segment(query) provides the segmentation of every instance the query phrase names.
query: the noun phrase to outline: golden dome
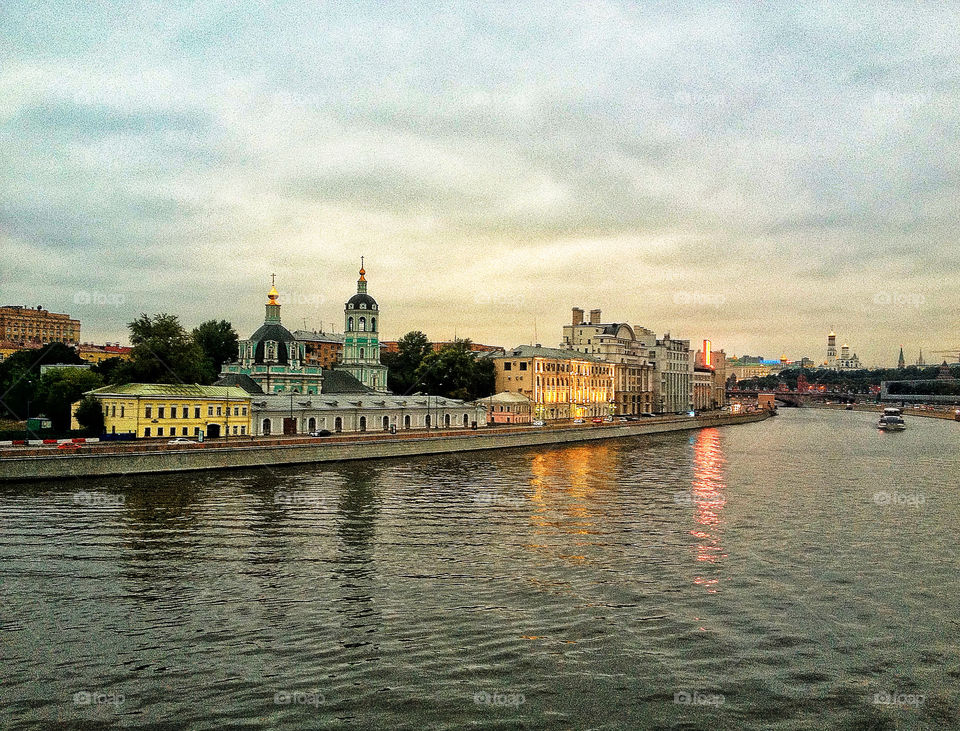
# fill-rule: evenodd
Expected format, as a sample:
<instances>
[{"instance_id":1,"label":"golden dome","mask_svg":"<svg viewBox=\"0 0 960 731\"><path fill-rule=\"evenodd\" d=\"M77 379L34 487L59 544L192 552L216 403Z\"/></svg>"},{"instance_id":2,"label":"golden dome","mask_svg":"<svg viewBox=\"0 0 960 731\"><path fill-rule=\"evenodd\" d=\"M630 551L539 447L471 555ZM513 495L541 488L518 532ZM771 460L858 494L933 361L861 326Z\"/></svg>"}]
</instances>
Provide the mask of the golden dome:
<instances>
[{"instance_id":1,"label":"golden dome","mask_svg":"<svg viewBox=\"0 0 960 731\"><path fill-rule=\"evenodd\" d=\"M268 294L268 304L273 305L277 305L280 304L276 301L279 295L278 291L276 290L275 286L272 286L270 291Z\"/></svg>"}]
</instances>

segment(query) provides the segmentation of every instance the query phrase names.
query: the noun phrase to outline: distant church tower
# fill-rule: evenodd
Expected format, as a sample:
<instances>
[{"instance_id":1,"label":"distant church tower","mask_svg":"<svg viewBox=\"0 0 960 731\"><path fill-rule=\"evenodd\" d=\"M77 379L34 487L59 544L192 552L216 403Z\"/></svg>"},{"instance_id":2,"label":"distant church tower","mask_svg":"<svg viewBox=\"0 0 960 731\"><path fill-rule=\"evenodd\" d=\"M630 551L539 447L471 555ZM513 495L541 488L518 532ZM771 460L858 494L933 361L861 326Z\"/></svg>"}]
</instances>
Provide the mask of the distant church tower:
<instances>
[{"instance_id":1,"label":"distant church tower","mask_svg":"<svg viewBox=\"0 0 960 731\"><path fill-rule=\"evenodd\" d=\"M905 369L905 359L902 345L899 352L898 365L898 369Z\"/></svg>"},{"instance_id":2,"label":"distant church tower","mask_svg":"<svg viewBox=\"0 0 960 731\"><path fill-rule=\"evenodd\" d=\"M341 363L335 369L345 371L367 386L379 392L387 392L387 369L380 361L379 326L380 313L376 300L367 293L367 284L362 258L357 291L346 303L345 308L344 349Z\"/></svg>"},{"instance_id":3,"label":"distant church tower","mask_svg":"<svg viewBox=\"0 0 960 731\"><path fill-rule=\"evenodd\" d=\"M836 333L832 329L828 336L826 359L826 364L828 368L835 369L837 365Z\"/></svg>"}]
</instances>

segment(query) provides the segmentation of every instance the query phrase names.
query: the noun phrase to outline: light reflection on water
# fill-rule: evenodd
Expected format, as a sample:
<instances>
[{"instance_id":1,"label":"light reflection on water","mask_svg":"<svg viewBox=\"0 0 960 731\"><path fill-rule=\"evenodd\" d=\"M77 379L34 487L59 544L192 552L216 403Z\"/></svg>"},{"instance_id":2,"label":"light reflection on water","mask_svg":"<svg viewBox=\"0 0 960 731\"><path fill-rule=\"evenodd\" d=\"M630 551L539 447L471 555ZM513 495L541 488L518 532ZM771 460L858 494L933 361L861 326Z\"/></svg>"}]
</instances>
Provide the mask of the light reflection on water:
<instances>
[{"instance_id":1,"label":"light reflection on water","mask_svg":"<svg viewBox=\"0 0 960 731\"><path fill-rule=\"evenodd\" d=\"M219 728L250 723L279 728L645 727L736 728L951 727L955 719L960 660L955 641L956 530L960 520L958 434L956 425L911 419L903 434L878 434L868 414L787 410L762 424L587 445L255 471L0 487L0 654L5 688L0 727L170 724L194 728ZM81 706L71 700L78 691L123 694L124 703ZM917 709L874 702L874 695L924 694ZM323 703L275 703L276 694L294 692ZM110 498L82 504L74 499L80 489Z\"/></svg>"}]
</instances>

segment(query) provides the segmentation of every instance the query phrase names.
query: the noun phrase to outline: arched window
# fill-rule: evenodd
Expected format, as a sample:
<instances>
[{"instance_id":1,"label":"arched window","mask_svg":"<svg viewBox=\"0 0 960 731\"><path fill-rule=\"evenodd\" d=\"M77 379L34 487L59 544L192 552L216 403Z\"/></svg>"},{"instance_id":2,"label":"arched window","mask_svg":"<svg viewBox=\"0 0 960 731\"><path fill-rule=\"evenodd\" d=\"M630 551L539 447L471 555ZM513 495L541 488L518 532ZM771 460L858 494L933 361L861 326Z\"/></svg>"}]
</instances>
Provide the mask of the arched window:
<instances>
[{"instance_id":1,"label":"arched window","mask_svg":"<svg viewBox=\"0 0 960 731\"><path fill-rule=\"evenodd\" d=\"M426 428L430 428L431 424L431 417L428 413L425 418L425 424Z\"/></svg>"},{"instance_id":2,"label":"arched window","mask_svg":"<svg viewBox=\"0 0 960 731\"><path fill-rule=\"evenodd\" d=\"M371 326L370 330L375 332L377 329L377 325L376 318L374 317L372 318L371 319Z\"/></svg>"},{"instance_id":3,"label":"arched window","mask_svg":"<svg viewBox=\"0 0 960 731\"><path fill-rule=\"evenodd\" d=\"M365 350L364 348L360 348L359 351L359 358L362 359L365 357Z\"/></svg>"},{"instance_id":4,"label":"arched window","mask_svg":"<svg viewBox=\"0 0 960 731\"><path fill-rule=\"evenodd\" d=\"M349 318L348 319L347 326L347 330L349 331L353 331L354 326L354 322L352 317L351 317Z\"/></svg>"},{"instance_id":5,"label":"arched window","mask_svg":"<svg viewBox=\"0 0 960 731\"><path fill-rule=\"evenodd\" d=\"M451 423L451 418L449 413L448 413L444 415L444 426L446 427L450 427Z\"/></svg>"},{"instance_id":6,"label":"arched window","mask_svg":"<svg viewBox=\"0 0 960 731\"><path fill-rule=\"evenodd\" d=\"M362 331L366 331L366 318L364 317L360 317L359 320L359 331L364 332Z\"/></svg>"},{"instance_id":7,"label":"arched window","mask_svg":"<svg viewBox=\"0 0 960 731\"><path fill-rule=\"evenodd\" d=\"M404 418L404 429L410 429L411 427L411 419L410 415L405 415Z\"/></svg>"},{"instance_id":8,"label":"arched window","mask_svg":"<svg viewBox=\"0 0 960 731\"><path fill-rule=\"evenodd\" d=\"M388 431L390 426L389 417L387 416L383 416L382 419L382 427L384 431Z\"/></svg>"},{"instance_id":9,"label":"arched window","mask_svg":"<svg viewBox=\"0 0 960 731\"><path fill-rule=\"evenodd\" d=\"M364 432L366 431L367 421L365 416L361 416L359 420L359 431Z\"/></svg>"},{"instance_id":10,"label":"arched window","mask_svg":"<svg viewBox=\"0 0 960 731\"><path fill-rule=\"evenodd\" d=\"M343 428L342 417L336 417L334 423L336 432L342 432Z\"/></svg>"},{"instance_id":11,"label":"arched window","mask_svg":"<svg viewBox=\"0 0 960 731\"><path fill-rule=\"evenodd\" d=\"M270 419L265 418L262 422L262 435L271 435L271 423Z\"/></svg>"},{"instance_id":12,"label":"arched window","mask_svg":"<svg viewBox=\"0 0 960 731\"><path fill-rule=\"evenodd\" d=\"M316 418L312 417L308 419L308 431L311 432L316 431Z\"/></svg>"},{"instance_id":13,"label":"arched window","mask_svg":"<svg viewBox=\"0 0 960 731\"><path fill-rule=\"evenodd\" d=\"M463 427L465 427L465 428L469 426L469 418L467 413L464 413L462 419L463 423Z\"/></svg>"}]
</instances>

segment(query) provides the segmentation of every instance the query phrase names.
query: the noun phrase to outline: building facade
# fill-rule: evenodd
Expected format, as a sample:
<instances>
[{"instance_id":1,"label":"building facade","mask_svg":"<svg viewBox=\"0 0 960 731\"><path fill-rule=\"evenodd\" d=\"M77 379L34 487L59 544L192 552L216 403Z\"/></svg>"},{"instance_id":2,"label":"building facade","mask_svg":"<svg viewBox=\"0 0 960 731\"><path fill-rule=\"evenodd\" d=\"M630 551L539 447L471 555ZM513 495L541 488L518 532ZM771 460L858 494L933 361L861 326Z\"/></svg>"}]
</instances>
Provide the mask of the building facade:
<instances>
[{"instance_id":1,"label":"building facade","mask_svg":"<svg viewBox=\"0 0 960 731\"><path fill-rule=\"evenodd\" d=\"M693 372L693 402L692 406L694 410L701 411L713 408L714 401L713 384L713 370L704 366L699 365L695 365Z\"/></svg>"},{"instance_id":2,"label":"building facade","mask_svg":"<svg viewBox=\"0 0 960 731\"><path fill-rule=\"evenodd\" d=\"M344 339L342 361L335 367L350 374L364 385L378 392L387 393L387 368L381 364L379 336L380 313L377 301L368 293L364 267L361 265L356 293L346 303L344 313Z\"/></svg>"},{"instance_id":3,"label":"building facade","mask_svg":"<svg viewBox=\"0 0 960 731\"><path fill-rule=\"evenodd\" d=\"M469 429L486 425L486 407L479 402L471 403L441 397L425 396L394 396L368 390L361 392L327 393L318 395L274 394L252 397L253 424L254 434L259 436L300 435L322 430L338 433L345 432L386 432L433 429Z\"/></svg>"},{"instance_id":4,"label":"building facade","mask_svg":"<svg viewBox=\"0 0 960 731\"><path fill-rule=\"evenodd\" d=\"M104 412L105 432L109 434L133 434L139 438L164 438L185 437L193 439L251 435L252 417L250 394L240 388L181 384L125 384L105 387L85 393L99 401ZM74 417L70 428L81 428ZM71 408L71 413L75 412L78 402Z\"/></svg>"},{"instance_id":5,"label":"building facade","mask_svg":"<svg viewBox=\"0 0 960 731\"><path fill-rule=\"evenodd\" d=\"M519 346L501 355L494 356L497 393L508 391L521 394L532 402L534 418L548 420L604 416L612 415L616 408L614 385L614 365L602 361L594 356L571 350L545 348L537 346Z\"/></svg>"},{"instance_id":6,"label":"building facade","mask_svg":"<svg viewBox=\"0 0 960 731\"><path fill-rule=\"evenodd\" d=\"M76 350L79 357L86 362L96 364L114 358L119 358L122 360L130 360L131 357L132 347L126 346L122 346L118 343L106 343L103 345L98 345L90 343L84 343L77 346Z\"/></svg>"},{"instance_id":7,"label":"building facade","mask_svg":"<svg viewBox=\"0 0 960 731\"><path fill-rule=\"evenodd\" d=\"M690 350L689 340L673 338L666 332L663 338L657 338L651 350L658 380L657 397L659 401L657 413L679 413L693 409L693 355Z\"/></svg>"},{"instance_id":8,"label":"building facade","mask_svg":"<svg viewBox=\"0 0 960 731\"><path fill-rule=\"evenodd\" d=\"M486 408L486 419L488 424L530 424L533 420L533 405L529 398L519 393L506 391L481 399Z\"/></svg>"},{"instance_id":9,"label":"building facade","mask_svg":"<svg viewBox=\"0 0 960 731\"><path fill-rule=\"evenodd\" d=\"M571 323L563 327L561 347L590 355L600 360L614 365L614 390L615 414L634 415L651 411L656 400L656 373L650 357L650 349L637 335L635 329L626 323L603 323L601 309L592 309L589 314L589 320L585 320L583 308L574 307L572 311Z\"/></svg>"},{"instance_id":10,"label":"building facade","mask_svg":"<svg viewBox=\"0 0 960 731\"><path fill-rule=\"evenodd\" d=\"M304 363L308 366L316 366L326 369L332 369L343 360L344 338L343 334L330 333L302 330L296 330L293 334L296 341L304 344Z\"/></svg>"},{"instance_id":11,"label":"building facade","mask_svg":"<svg viewBox=\"0 0 960 731\"><path fill-rule=\"evenodd\" d=\"M0 339L20 344L31 343L43 344L57 342L76 346L80 337L80 321L70 318L68 314L52 313L38 306L34 309L16 305L0 306Z\"/></svg>"}]
</instances>

